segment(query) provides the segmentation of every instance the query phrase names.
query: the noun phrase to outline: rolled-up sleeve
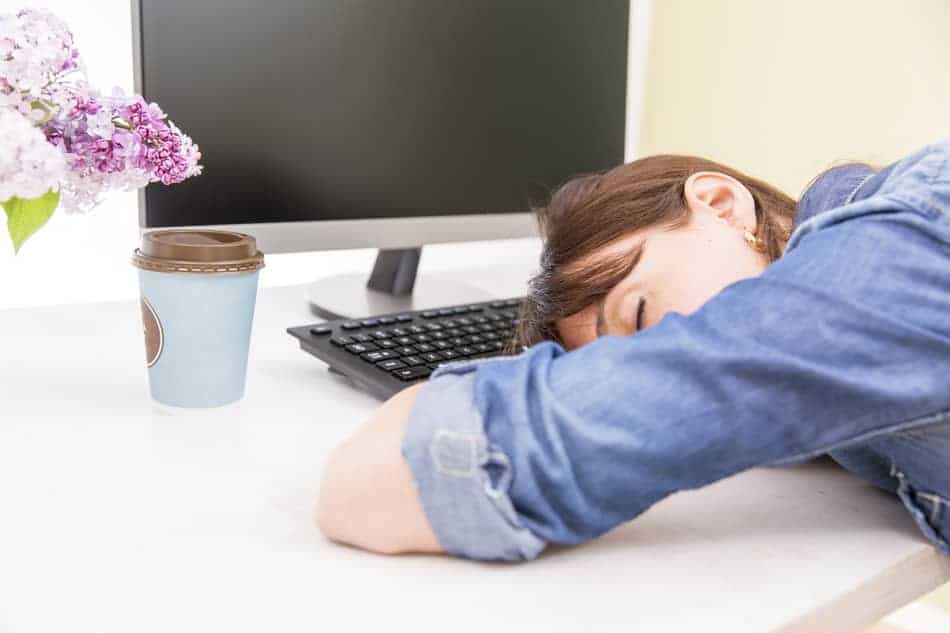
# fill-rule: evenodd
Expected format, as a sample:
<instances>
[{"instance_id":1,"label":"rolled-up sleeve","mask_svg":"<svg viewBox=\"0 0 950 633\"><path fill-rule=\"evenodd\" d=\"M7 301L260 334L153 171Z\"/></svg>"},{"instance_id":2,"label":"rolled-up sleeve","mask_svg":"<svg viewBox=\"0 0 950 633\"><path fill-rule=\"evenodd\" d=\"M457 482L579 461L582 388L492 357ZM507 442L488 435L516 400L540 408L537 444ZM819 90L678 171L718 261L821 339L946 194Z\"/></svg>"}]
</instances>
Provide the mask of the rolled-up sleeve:
<instances>
[{"instance_id":1,"label":"rolled-up sleeve","mask_svg":"<svg viewBox=\"0 0 950 633\"><path fill-rule=\"evenodd\" d=\"M484 430L482 417L475 405L473 388L474 372L479 365L504 359L485 358L458 362L438 368L419 393L411 411L402 444L402 453L409 465L428 521L444 550L453 555L482 560L526 560L535 558L547 544L523 525L511 502L508 492L512 477L511 465L506 455L488 443Z\"/></svg>"}]
</instances>

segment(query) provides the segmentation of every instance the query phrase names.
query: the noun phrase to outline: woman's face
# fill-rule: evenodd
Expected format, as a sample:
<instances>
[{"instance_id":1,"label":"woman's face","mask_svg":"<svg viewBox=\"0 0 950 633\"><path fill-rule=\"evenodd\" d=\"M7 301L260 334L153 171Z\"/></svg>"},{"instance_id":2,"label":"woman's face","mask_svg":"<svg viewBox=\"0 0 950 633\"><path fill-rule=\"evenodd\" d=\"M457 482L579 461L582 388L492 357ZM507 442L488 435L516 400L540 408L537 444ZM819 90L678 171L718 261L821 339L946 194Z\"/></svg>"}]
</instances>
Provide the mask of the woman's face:
<instances>
[{"instance_id":1,"label":"woman's face","mask_svg":"<svg viewBox=\"0 0 950 633\"><path fill-rule=\"evenodd\" d=\"M717 172L700 172L691 176L684 186L689 211L687 224L677 228L649 227L621 237L572 265L582 267L602 257L640 250L638 261L628 275L610 290L603 300L560 320L556 325L567 349L574 349L604 335L628 335L657 323L670 311L688 315L731 283L760 274L769 265L766 256L751 246L744 237L745 230L755 231L754 201L746 188L736 180Z\"/></svg>"}]
</instances>

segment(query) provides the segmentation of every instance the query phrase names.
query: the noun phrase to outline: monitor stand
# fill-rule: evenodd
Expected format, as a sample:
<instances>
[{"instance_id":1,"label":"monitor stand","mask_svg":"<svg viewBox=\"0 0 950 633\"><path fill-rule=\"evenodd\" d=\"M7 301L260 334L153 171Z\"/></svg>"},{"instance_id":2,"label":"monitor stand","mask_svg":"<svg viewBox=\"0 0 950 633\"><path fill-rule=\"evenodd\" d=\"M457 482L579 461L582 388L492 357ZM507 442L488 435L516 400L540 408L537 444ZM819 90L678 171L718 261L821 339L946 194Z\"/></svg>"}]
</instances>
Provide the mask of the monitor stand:
<instances>
[{"instance_id":1,"label":"monitor stand","mask_svg":"<svg viewBox=\"0 0 950 633\"><path fill-rule=\"evenodd\" d=\"M325 319L359 318L380 314L419 310L490 300L495 298L483 289L458 281L422 276L417 279L417 271L422 247L406 249L379 249L369 280L364 275L353 273L333 276L318 280L307 287L307 295L312 312Z\"/></svg>"}]
</instances>

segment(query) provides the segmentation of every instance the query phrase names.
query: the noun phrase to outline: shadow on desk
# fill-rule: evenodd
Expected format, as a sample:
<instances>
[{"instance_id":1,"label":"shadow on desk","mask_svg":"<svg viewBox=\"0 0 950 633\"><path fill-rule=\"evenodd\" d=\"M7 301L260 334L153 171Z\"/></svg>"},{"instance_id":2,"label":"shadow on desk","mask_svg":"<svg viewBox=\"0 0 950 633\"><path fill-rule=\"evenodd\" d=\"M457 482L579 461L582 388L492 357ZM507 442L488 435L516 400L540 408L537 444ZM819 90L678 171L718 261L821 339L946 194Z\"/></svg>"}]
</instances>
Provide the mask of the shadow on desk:
<instances>
[{"instance_id":1,"label":"shadow on desk","mask_svg":"<svg viewBox=\"0 0 950 633\"><path fill-rule=\"evenodd\" d=\"M618 549L647 548L672 561L698 547L708 553L711 542L726 556L756 548L764 553L780 549L822 550L814 541L834 543L871 540L875 534L900 534L908 539L927 543L897 497L878 488L842 468L827 456L794 465L756 469L718 482L701 490L680 492L658 503L636 519L613 530L585 547L592 549L586 555L612 555ZM567 555L574 548L557 546L546 549L545 557L555 558ZM749 494L752 486L772 490L768 503L763 503L761 494ZM828 497L835 499L836 509L829 512Z\"/></svg>"}]
</instances>

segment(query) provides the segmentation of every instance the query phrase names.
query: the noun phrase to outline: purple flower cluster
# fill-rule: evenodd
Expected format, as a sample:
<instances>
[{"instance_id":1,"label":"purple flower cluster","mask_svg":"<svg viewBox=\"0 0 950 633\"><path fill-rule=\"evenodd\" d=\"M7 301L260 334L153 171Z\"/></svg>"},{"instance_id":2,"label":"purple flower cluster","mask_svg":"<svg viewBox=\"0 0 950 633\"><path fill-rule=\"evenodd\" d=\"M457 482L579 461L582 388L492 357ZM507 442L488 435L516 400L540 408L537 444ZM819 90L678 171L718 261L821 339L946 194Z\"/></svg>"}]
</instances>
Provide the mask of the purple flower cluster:
<instances>
[{"instance_id":1,"label":"purple flower cluster","mask_svg":"<svg viewBox=\"0 0 950 633\"><path fill-rule=\"evenodd\" d=\"M150 172L154 178L167 185L177 183L201 171L196 162L200 156L190 139L182 134L173 123L167 121L167 118L156 103L146 104L140 97L126 106L125 111L119 114L126 116L134 136L146 147L140 166Z\"/></svg>"},{"instance_id":2,"label":"purple flower cluster","mask_svg":"<svg viewBox=\"0 0 950 633\"><path fill-rule=\"evenodd\" d=\"M84 84L78 84L66 107L43 125L47 141L63 150L71 173L66 179L65 190L75 201L72 208L82 210L97 203L99 189L106 188L134 189L151 182L161 182L166 185L175 184L200 173L200 152L188 136L184 135L167 117L157 104L146 102L140 95L125 96L118 90L110 96L100 96Z\"/></svg>"},{"instance_id":3,"label":"purple flower cluster","mask_svg":"<svg viewBox=\"0 0 950 633\"><path fill-rule=\"evenodd\" d=\"M85 81L73 37L64 23L48 11L26 9L13 14L0 14L0 107L17 112L39 128L49 143L63 153L65 169L59 183L60 205L67 211L86 211L97 205L103 194L112 189L135 189L154 181L170 185L201 173L199 150L192 140L170 121L157 104L147 102L139 95L127 96L117 89L109 96L101 95ZM0 139L1 150L5 139Z\"/></svg>"}]
</instances>

